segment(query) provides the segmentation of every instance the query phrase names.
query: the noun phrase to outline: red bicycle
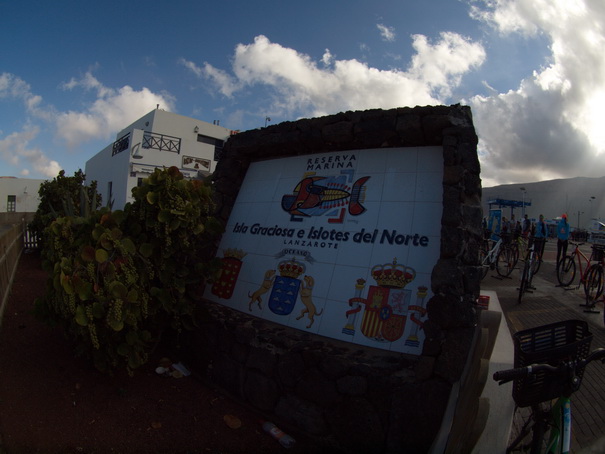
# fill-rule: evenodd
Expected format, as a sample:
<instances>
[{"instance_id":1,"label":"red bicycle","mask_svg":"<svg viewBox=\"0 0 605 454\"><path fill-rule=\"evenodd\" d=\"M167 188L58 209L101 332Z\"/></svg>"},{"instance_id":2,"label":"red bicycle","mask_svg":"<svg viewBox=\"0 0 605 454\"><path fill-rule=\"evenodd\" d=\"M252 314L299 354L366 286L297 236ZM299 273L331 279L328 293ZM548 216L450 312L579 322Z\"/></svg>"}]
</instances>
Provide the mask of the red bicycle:
<instances>
[{"instance_id":1,"label":"red bicycle","mask_svg":"<svg viewBox=\"0 0 605 454\"><path fill-rule=\"evenodd\" d=\"M580 248L584 243L576 243L569 241L574 248L572 252L562 259L557 269L557 278L561 286L569 288L572 284L575 278L578 267L580 278L576 288L583 284L586 299L586 306L593 308L596 301L603 294L603 246L597 245L593 245L590 257L588 257L582 252ZM594 260L600 262L591 265Z\"/></svg>"}]
</instances>

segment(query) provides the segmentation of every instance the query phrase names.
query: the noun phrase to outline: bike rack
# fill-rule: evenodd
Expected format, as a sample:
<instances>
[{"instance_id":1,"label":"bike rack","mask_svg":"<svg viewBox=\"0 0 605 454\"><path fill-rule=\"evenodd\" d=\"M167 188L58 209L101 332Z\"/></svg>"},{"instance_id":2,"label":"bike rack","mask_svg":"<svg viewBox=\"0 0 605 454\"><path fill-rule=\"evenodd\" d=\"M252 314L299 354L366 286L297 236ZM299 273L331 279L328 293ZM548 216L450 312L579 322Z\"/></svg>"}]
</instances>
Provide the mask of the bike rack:
<instances>
[{"instance_id":1,"label":"bike rack","mask_svg":"<svg viewBox=\"0 0 605 454\"><path fill-rule=\"evenodd\" d=\"M597 302L602 301L600 302L605 302L605 297L601 296L593 301L591 305L587 303L578 305L581 307L585 307L588 309L584 309L583 313L593 313L598 314L601 312L598 310L594 310L594 306L595 307Z\"/></svg>"}]
</instances>

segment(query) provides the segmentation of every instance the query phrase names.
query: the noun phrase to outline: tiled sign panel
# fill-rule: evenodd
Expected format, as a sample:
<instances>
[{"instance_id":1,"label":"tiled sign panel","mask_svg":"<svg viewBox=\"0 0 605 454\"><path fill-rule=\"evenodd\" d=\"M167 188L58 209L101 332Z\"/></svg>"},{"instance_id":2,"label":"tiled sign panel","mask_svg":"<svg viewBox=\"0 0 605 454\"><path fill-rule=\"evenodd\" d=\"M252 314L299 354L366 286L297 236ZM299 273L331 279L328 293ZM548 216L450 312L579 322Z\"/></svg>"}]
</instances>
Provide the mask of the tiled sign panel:
<instances>
[{"instance_id":1,"label":"tiled sign panel","mask_svg":"<svg viewBox=\"0 0 605 454\"><path fill-rule=\"evenodd\" d=\"M423 323L426 318L426 303L431 296L430 275L439 257L442 208L443 157L441 147L423 147L348 151L283 158L253 163L249 168L230 217L218 254L223 262L220 277L206 289L205 298L240 311L297 329L357 344L411 354L421 354L424 338Z\"/></svg>"}]
</instances>

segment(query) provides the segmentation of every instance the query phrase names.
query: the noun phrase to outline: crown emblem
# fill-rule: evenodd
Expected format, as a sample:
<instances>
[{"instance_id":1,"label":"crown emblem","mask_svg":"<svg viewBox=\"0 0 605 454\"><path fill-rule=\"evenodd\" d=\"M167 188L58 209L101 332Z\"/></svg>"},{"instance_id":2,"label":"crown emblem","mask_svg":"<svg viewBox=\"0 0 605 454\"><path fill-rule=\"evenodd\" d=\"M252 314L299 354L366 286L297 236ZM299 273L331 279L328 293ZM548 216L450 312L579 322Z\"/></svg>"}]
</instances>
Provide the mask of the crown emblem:
<instances>
[{"instance_id":1,"label":"crown emblem","mask_svg":"<svg viewBox=\"0 0 605 454\"><path fill-rule=\"evenodd\" d=\"M376 282L380 287L393 288L403 288L415 278L416 273L413 268L397 264L397 260L395 257L392 263L388 264L374 266L371 271L372 276Z\"/></svg>"},{"instance_id":2,"label":"crown emblem","mask_svg":"<svg viewBox=\"0 0 605 454\"><path fill-rule=\"evenodd\" d=\"M290 277L295 279L299 276L305 272L305 265L302 263L297 261L293 258L292 260L283 261L279 263L278 268L280 275L286 277Z\"/></svg>"}]
</instances>

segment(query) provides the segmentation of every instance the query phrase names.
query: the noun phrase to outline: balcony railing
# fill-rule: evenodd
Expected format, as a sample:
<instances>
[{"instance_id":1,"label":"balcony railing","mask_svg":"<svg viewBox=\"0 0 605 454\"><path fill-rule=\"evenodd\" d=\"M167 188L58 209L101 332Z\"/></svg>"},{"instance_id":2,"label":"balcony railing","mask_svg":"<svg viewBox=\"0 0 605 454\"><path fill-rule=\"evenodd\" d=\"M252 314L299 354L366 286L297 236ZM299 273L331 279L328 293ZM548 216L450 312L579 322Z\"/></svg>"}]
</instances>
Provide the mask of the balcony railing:
<instances>
[{"instance_id":1,"label":"balcony railing","mask_svg":"<svg viewBox=\"0 0 605 454\"><path fill-rule=\"evenodd\" d=\"M176 137L149 132L145 132L143 138L142 147L146 149L156 149L160 151L167 151L176 153L180 154L181 139Z\"/></svg>"},{"instance_id":2,"label":"balcony railing","mask_svg":"<svg viewBox=\"0 0 605 454\"><path fill-rule=\"evenodd\" d=\"M112 156L113 156L129 148L130 138L130 133L129 133L114 142L112 150Z\"/></svg>"}]
</instances>

